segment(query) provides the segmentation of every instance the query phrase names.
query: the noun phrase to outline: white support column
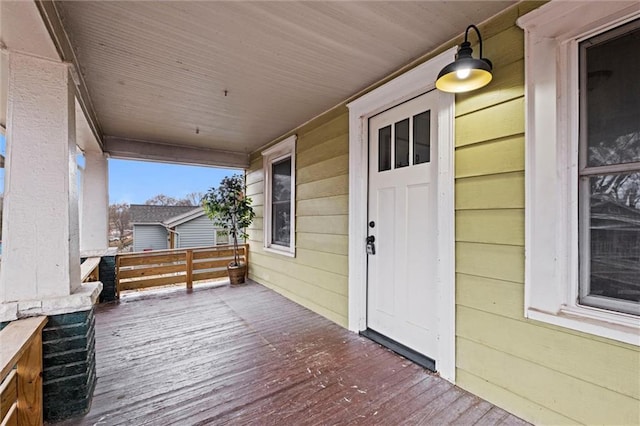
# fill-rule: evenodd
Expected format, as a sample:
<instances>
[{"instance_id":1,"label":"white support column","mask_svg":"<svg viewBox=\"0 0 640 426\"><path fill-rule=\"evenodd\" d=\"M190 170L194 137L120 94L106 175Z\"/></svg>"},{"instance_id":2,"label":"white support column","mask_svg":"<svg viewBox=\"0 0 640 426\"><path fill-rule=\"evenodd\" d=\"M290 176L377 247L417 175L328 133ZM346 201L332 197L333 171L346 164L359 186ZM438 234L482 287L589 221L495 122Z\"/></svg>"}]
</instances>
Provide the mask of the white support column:
<instances>
[{"instance_id":1,"label":"white support column","mask_svg":"<svg viewBox=\"0 0 640 426\"><path fill-rule=\"evenodd\" d=\"M76 169L75 112L73 88L67 65L18 53L10 52L9 57L7 148L4 206L2 266L0 270L0 302L18 302L17 311L43 308L46 299L63 298L80 291L80 264Z\"/></svg>"},{"instance_id":2,"label":"white support column","mask_svg":"<svg viewBox=\"0 0 640 426\"><path fill-rule=\"evenodd\" d=\"M107 159L103 153L88 151L84 153L85 161L85 167L82 175L82 207L80 233L80 249L81 253L92 252L104 252L108 247L108 170Z\"/></svg>"}]
</instances>

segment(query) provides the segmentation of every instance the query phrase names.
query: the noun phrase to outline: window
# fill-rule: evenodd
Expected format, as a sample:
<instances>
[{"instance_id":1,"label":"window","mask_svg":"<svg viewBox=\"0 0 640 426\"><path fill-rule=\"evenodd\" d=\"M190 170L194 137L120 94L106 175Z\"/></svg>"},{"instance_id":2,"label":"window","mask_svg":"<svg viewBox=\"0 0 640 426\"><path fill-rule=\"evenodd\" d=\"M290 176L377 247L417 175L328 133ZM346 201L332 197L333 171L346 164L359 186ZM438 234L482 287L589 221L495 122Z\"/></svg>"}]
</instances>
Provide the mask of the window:
<instances>
[{"instance_id":1,"label":"window","mask_svg":"<svg viewBox=\"0 0 640 426\"><path fill-rule=\"evenodd\" d=\"M378 172L388 171L392 169L392 137L394 141L394 154L393 152L394 165L393 169L397 169L414 165L430 162L430 140L431 136L430 117L430 109L421 113L394 123L392 132L392 124L378 129ZM413 162L409 162L411 157L413 157ZM410 127L414 130L410 134Z\"/></svg>"},{"instance_id":2,"label":"window","mask_svg":"<svg viewBox=\"0 0 640 426\"><path fill-rule=\"evenodd\" d=\"M215 241L216 245L225 245L230 244L229 235L228 231L223 229L215 229Z\"/></svg>"},{"instance_id":3,"label":"window","mask_svg":"<svg viewBox=\"0 0 640 426\"><path fill-rule=\"evenodd\" d=\"M291 256L295 256L295 148L296 136L294 135L262 152L265 181L264 246L266 250Z\"/></svg>"},{"instance_id":4,"label":"window","mask_svg":"<svg viewBox=\"0 0 640 426\"><path fill-rule=\"evenodd\" d=\"M640 59L630 60L626 52L640 52L640 19L579 42L580 118L579 147L579 188L580 304L640 315L640 79Z\"/></svg>"},{"instance_id":5,"label":"window","mask_svg":"<svg viewBox=\"0 0 640 426\"><path fill-rule=\"evenodd\" d=\"M525 265L525 317L638 345L640 341L640 144L640 83L636 77L640 71L640 62L634 53L640 49L640 7L636 4L551 2L520 19L519 24L525 31L526 98L527 112L526 138Z\"/></svg>"}]
</instances>

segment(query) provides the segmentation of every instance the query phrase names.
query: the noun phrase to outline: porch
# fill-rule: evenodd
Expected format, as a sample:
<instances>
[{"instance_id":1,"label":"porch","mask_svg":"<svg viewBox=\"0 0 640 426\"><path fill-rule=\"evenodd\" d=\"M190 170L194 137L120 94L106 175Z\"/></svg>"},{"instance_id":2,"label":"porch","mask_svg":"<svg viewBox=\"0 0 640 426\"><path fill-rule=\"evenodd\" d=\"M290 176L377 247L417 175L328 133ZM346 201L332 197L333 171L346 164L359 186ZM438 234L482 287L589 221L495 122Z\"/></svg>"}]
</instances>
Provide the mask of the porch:
<instances>
[{"instance_id":1,"label":"porch","mask_svg":"<svg viewBox=\"0 0 640 426\"><path fill-rule=\"evenodd\" d=\"M90 412L83 418L62 422L57 425L132 424L430 424L525 424L525 422L432 374L388 350L339 326L258 284L251 282L247 286L210 288L196 287L190 295L183 290L141 293L121 299L119 304L100 305L96 309L96 348L98 380Z\"/></svg>"}]
</instances>

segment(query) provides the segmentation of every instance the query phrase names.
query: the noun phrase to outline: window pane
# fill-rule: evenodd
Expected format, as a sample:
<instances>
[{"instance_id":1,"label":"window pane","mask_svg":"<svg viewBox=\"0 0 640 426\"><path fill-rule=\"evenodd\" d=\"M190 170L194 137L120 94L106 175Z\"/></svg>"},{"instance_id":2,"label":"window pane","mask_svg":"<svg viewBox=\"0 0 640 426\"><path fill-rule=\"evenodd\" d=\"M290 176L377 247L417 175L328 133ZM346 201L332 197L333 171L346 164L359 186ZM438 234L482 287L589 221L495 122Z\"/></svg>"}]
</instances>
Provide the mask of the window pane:
<instances>
[{"instance_id":1,"label":"window pane","mask_svg":"<svg viewBox=\"0 0 640 426\"><path fill-rule=\"evenodd\" d=\"M290 244L290 227L291 219L290 215L291 211L291 205L290 201L285 201L283 202L274 202L272 206L272 243L275 244L288 247Z\"/></svg>"},{"instance_id":2,"label":"window pane","mask_svg":"<svg viewBox=\"0 0 640 426\"><path fill-rule=\"evenodd\" d=\"M379 171L385 171L391 169L391 126L387 126L378 130L379 154L378 162L379 164Z\"/></svg>"},{"instance_id":3,"label":"window pane","mask_svg":"<svg viewBox=\"0 0 640 426\"><path fill-rule=\"evenodd\" d=\"M586 134L587 152L587 166L597 166L640 161L640 77L640 38L640 22L639 20L581 42L580 47L581 75L581 93L583 100L581 120L586 120L581 128Z\"/></svg>"},{"instance_id":4,"label":"window pane","mask_svg":"<svg viewBox=\"0 0 640 426\"><path fill-rule=\"evenodd\" d=\"M428 162L430 161L430 111L426 111L413 117L413 142L414 164L418 164Z\"/></svg>"},{"instance_id":5,"label":"window pane","mask_svg":"<svg viewBox=\"0 0 640 426\"><path fill-rule=\"evenodd\" d=\"M291 157L282 161L273 164L272 168L273 176L273 181L272 196L274 201L290 200L291 196Z\"/></svg>"},{"instance_id":6,"label":"window pane","mask_svg":"<svg viewBox=\"0 0 640 426\"><path fill-rule=\"evenodd\" d=\"M218 229L217 231L216 229L216 243L219 244L228 244L229 242L229 235L227 231Z\"/></svg>"},{"instance_id":7,"label":"window pane","mask_svg":"<svg viewBox=\"0 0 640 426\"><path fill-rule=\"evenodd\" d=\"M409 120L408 118L399 122L395 123L395 168L405 167L409 165Z\"/></svg>"},{"instance_id":8,"label":"window pane","mask_svg":"<svg viewBox=\"0 0 640 426\"><path fill-rule=\"evenodd\" d=\"M585 177L589 182L590 194L580 194L589 196L587 222L589 238L588 248L590 253L589 260L589 296L598 296L640 303L640 173L622 173Z\"/></svg>"},{"instance_id":9,"label":"window pane","mask_svg":"<svg viewBox=\"0 0 640 426\"><path fill-rule=\"evenodd\" d=\"M290 246L291 206L291 157L272 165L273 178L272 189L272 243L277 245Z\"/></svg>"}]
</instances>

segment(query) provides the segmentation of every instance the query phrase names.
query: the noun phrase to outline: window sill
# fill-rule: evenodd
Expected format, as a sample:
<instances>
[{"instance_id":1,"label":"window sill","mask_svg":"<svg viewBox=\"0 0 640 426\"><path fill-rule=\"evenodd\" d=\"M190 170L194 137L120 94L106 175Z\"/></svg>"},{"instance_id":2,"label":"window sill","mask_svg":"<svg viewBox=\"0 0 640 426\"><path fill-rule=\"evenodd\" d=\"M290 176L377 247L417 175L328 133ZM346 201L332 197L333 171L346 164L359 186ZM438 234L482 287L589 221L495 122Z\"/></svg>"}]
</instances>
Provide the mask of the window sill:
<instances>
[{"instance_id":1,"label":"window sill","mask_svg":"<svg viewBox=\"0 0 640 426\"><path fill-rule=\"evenodd\" d=\"M602 337L637 346L640 346L640 319L629 315L613 313L602 311L596 308L576 307L562 307L557 315L530 308L526 312L526 317L530 319Z\"/></svg>"},{"instance_id":2,"label":"window sill","mask_svg":"<svg viewBox=\"0 0 640 426\"><path fill-rule=\"evenodd\" d=\"M295 258L295 249L291 249L287 247L276 246L273 245L269 247L263 247L264 251L271 253L273 253L285 256Z\"/></svg>"}]
</instances>

